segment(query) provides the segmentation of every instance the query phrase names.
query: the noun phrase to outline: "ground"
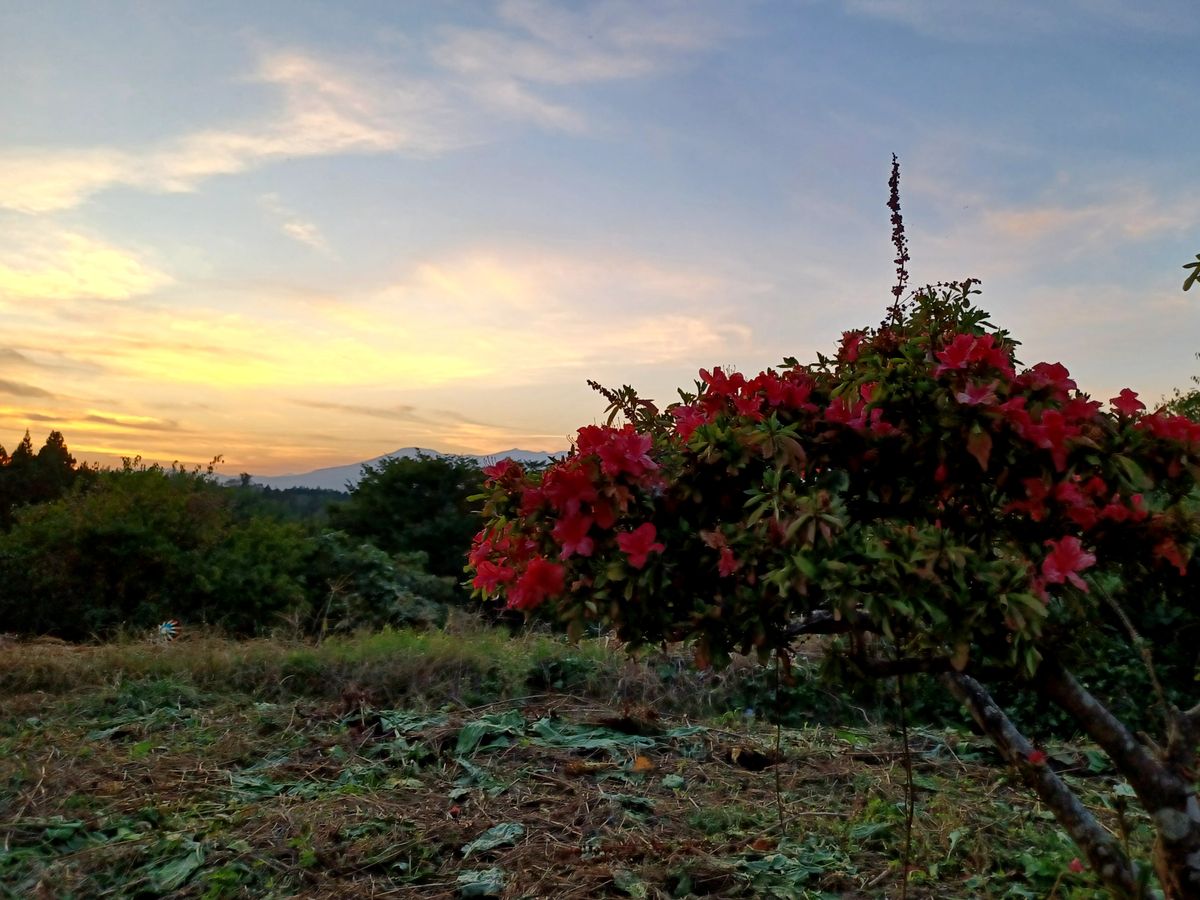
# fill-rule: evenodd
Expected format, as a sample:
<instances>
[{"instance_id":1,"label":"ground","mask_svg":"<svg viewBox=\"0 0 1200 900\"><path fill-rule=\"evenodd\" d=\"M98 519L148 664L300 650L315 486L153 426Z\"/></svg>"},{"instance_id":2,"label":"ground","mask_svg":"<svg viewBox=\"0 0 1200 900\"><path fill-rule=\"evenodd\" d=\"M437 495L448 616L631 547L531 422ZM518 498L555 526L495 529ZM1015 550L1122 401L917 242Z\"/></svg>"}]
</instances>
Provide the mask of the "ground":
<instances>
[{"instance_id":1,"label":"ground","mask_svg":"<svg viewBox=\"0 0 1200 900\"><path fill-rule=\"evenodd\" d=\"M290 677L267 664L280 655L265 645L246 655L231 647L7 648L0 676L0 895L11 897L504 897L508 898L677 897L898 897L905 839L903 747L893 730L866 722L776 729L741 709L685 715L641 687L636 698L618 680L519 690L512 678L462 692L426 674L424 696L401 696L369 677L380 665L352 642L288 659L311 680L289 693ZM962 730L924 727L910 733L916 813L909 856L909 897L1103 897L1091 873L1071 871L1077 850L982 740ZM1130 813L1118 816L1126 792L1089 748L1055 744L1050 756L1108 825L1140 841L1145 827ZM211 662L222 653L240 660L239 678ZM576 651L564 647L555 671ZM348 659L362 665L346 680ZM507 695L481 702L480 691Z\"/></svg>"}]
</instances>

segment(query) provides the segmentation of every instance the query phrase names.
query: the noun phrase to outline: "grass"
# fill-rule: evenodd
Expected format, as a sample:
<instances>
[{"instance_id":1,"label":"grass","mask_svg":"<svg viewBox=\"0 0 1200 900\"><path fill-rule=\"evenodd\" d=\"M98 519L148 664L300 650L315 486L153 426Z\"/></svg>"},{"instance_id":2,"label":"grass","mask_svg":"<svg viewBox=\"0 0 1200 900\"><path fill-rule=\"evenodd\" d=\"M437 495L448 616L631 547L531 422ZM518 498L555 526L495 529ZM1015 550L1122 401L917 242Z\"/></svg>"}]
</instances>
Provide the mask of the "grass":
<instances>
[{"instance_id":1,"label":"grass","mask_svg":"<svg viewBox=\"0 0 1200 900\"><path fill-rule=\"evenodd\" d=\"M633 662L599 642L571 648L550 637L464 629L450 632L386 633L311 646L205 638L161 647L129 644L82 647L18 644L0 657L0 897L414 897L676 897L881 898L897 896L902 873L904 777L898 740L882 726L826 724L782 729L777 759L774 730L722 704L739 699L735 680L685 671L663 657ZM909 872L909 897L1087 898L1104 896L1092 875L1067 868L1078 851L983 742L963 731L917 728L913 735L918 822ZM1048 748L1087 802L1115 831L1123 789L1081 747ZM1136 844L1146 841L1145 823L1132 817L1126 824Z\"/></svg>"}]
</instances>

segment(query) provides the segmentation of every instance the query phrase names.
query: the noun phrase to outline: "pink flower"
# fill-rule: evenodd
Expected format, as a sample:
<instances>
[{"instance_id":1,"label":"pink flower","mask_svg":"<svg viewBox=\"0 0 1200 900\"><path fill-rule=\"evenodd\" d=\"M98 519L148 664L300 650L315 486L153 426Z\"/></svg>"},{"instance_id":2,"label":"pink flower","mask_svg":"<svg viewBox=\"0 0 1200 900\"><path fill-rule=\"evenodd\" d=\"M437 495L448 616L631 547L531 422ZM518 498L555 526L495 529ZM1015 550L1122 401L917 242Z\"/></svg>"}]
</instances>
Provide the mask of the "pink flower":
<instances>
[{"instance_id":1,"label":"pink flower","mask_svg":"<svg viewBox=\"0 0 1200 900\"><path fill-rule=\"evenodd\" d=\"M1042 562L1041 573L1047 583L1054 584L1061 584L1068 581L1084 592L1088 592L1088 585L1076 574L1096 564L1096 556L1082 550L1080 540L1075 537L1065 537L1057 541L1049 540L1044 543L1052 549Z\"/></svg>"},{"instance_id":2,"label":"pink flower","mask_svg":"<svg viewBox=\"0 0 1200 900\"><path fill-rule=\"evenodd\" d=\"M641 570L645 565L651 552L662 552L666 549L663 544L655 542L657 528L651 523L645 523L631 532L617 533L617 542L620 549L627 555L629 566Z\"/></svg>"},{"instance_id":3,"label":"pink flower","mask_svg":"<svg viewBox=\"0 0 1200 900\"><path fill-rule=\"evenodd\" d=\"M961 404L973 406L982 405L994 405L998 399L994 391L997 383L994 381L988 384L972 383L968 384L964 390L955 394L955 399Z\"/></svg>"}]
</instances>

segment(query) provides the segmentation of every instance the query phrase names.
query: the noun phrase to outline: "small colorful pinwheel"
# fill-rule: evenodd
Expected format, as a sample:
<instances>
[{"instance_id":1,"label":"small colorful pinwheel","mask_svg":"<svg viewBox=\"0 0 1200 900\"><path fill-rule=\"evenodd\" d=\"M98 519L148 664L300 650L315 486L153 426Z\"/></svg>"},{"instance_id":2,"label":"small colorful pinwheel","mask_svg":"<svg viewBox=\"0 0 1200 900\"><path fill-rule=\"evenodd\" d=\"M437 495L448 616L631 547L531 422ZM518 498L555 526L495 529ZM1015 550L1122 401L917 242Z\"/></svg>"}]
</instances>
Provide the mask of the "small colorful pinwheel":
<instances>
[{"instance_id":1,"label":"small colorful pinwheel","mask_svg":"<svg viewBox=\"0 0 1200 900\"><path fill-rule=\"evenodd\" d=\"M157 636L160 641L167 643L174 641L178 636L180 628L180 623L176 620L173 619L162 622L157 629Z\"/></svg>"}]
</instances>

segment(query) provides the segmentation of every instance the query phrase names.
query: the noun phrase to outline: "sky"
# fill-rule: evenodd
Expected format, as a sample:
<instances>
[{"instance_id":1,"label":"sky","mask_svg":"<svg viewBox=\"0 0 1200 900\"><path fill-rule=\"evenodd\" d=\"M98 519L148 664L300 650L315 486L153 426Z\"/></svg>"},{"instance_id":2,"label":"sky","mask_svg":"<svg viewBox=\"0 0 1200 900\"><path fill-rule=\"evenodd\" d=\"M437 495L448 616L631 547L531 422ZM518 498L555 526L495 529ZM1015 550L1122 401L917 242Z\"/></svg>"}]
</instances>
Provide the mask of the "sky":
<instances>
[{"instance_id":1,"label":"sky","mask_svg":"<svg viewBox=\"0 0 1200 900\"><path fill-rule=\"evenodd\" d=\"M1098 400L1131 386L1153 403L1200 371L1200 295L1182 292L1183 265L1200 252L1200 21L1190 0L793 0L789 2L454 0L0 2L0 444L61 430L77 458L109 465L126 455L192 464L223 456L222 469L268 475L352 462L410 446L465 453L564 449L577 427L602 419L605 401L586 387L589 377L667 403L704 368L719 364L746 372L832 350L842 331L880 321L894 280L886 195L891 153L899 154L913 284L980 277L983 306L1020 341L1022 362L1061 361Z\"/></svg>"}]
</instances>

